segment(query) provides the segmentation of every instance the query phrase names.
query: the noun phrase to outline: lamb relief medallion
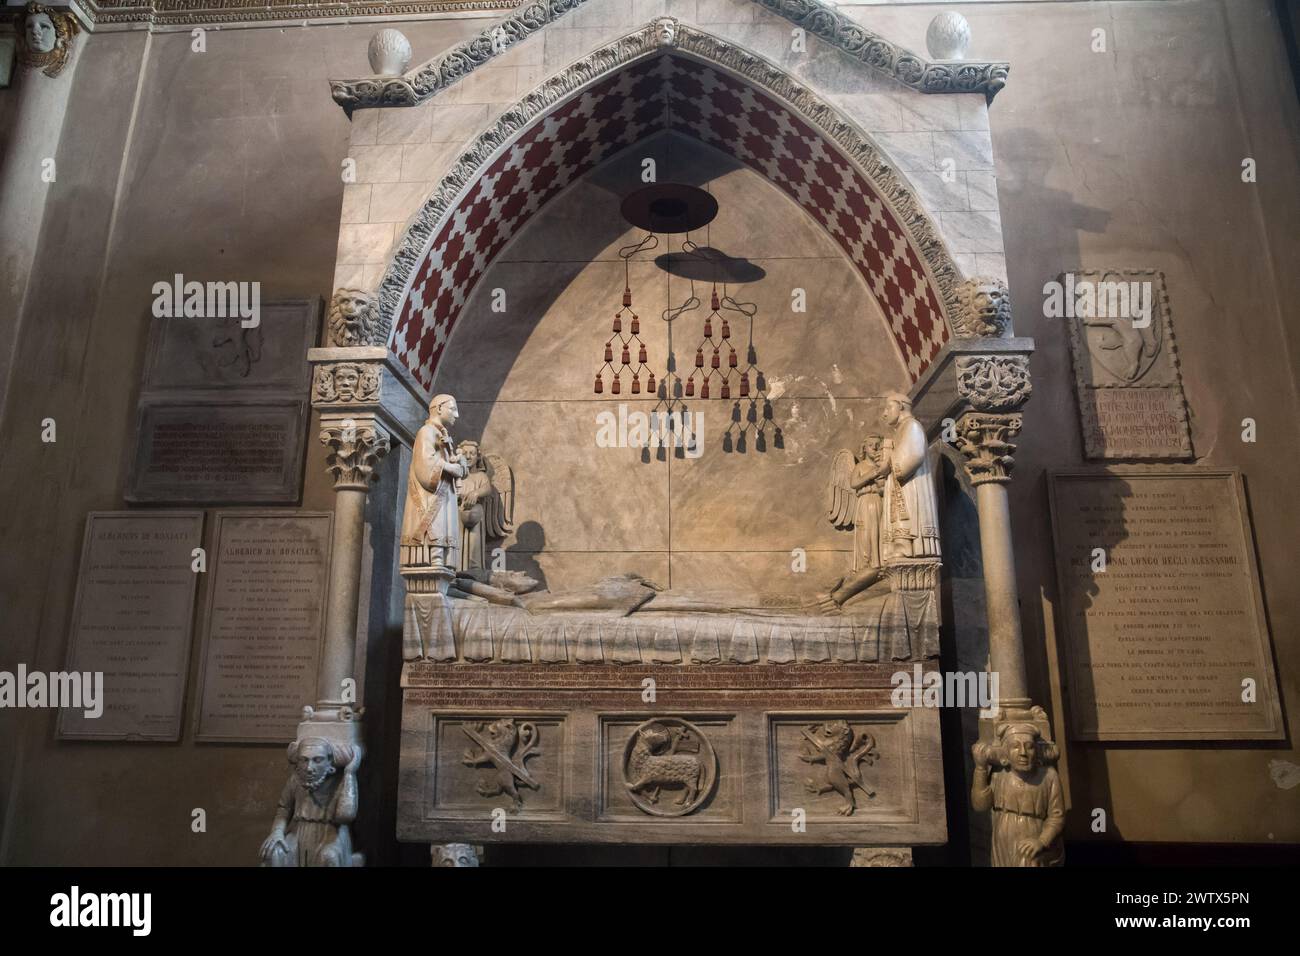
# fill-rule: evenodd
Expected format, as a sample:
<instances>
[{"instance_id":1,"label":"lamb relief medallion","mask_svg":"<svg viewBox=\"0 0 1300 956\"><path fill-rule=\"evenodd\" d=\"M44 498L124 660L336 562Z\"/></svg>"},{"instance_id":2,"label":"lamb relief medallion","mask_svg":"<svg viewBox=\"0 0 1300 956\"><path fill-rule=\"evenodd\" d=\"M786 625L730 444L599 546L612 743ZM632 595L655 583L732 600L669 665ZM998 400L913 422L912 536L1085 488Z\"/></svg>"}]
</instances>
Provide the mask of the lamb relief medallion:
<instances>
[{"instance_id":1,"label":"lamb relief medallion","mask_svg":"<svg viewBox=\"0 0 1300 956\"><path fill-rule=\"evenodd\" d=\"M717 760L714 750L702 732L689 722L678 718L657 718L642 723L633 731L626 745L623 772L625 785L632 800L639 809L652 816L675 817L688 815L700 807L710 794L717 777Z\"/></svg>"}]
</instances>

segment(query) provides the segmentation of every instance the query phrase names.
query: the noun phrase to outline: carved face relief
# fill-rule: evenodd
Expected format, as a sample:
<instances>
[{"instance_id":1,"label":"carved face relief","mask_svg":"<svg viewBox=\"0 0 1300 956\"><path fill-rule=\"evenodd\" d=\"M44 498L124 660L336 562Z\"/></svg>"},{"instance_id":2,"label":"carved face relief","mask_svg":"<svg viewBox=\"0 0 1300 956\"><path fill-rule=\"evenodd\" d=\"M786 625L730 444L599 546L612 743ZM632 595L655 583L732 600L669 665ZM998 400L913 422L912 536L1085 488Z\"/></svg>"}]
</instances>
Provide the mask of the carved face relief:
<instances>
[{"instance_id":1,"label":"carved face relief","mask_svg":"<svg viewBox=\"0 0 1300 956\"><path fill-rule=\"evenodd\" d=\"M335 769L333 765L329 749L323 743L304 741L299 747L297 755L296 770L299 781L307 790L316 790Z\"/></svg>"},{"instance_id":2,"label":"carved face relief","mask_svg":"<svg viewBox=\"0 0 1300 956\"><path fill-rule=\"evenodd\" d=\"M957 292L960 308L957 333L962 336L1001 337L1009 334L1011 322L1011 307L1009 293L1004 283L995 278L977 276L967 280L959 286Z\"/></svg>"},{"instance_id":3,"label":"carved face relief","mask_svg":"<svg viewBox=\"0 0 1300 956\"><path fill-rule=\"evenodd\" d=\"M669 46L674 44L676 35L676 22L670 18L662 18L657 22L656 27L658 39L660 45Z\"/></svg>"},{"instance_id":4,"label":"carved face relief","mask_svg":"<svg viewBox=\"0 0 1300 956\"><path fill-rule=\"evenodd\" d=\"M879 461L883 443L882 437L877 435L872 435L867 438L861 447L861 459L875 462Z\"/></svg>"},{"instance_id":5,"label":"carved face relief","mask_svg":"<svg viewBox=\"0 0 1300 956\"><path fill-rule=\"evenodd\" d=\"M881 414L881 421L886 425L893 427L901 420L903 408L899 402L892 399L886 402L884 409Z\"/></svg>"},{"instance_id":6,"label":"carved face relief","mask_svg":"<svg viewBox=\"0 0 1300 956\"><path fill-rule=\"evenodd\" d=\"M18 53L20 62L30 68L39 68L48 76L56 76L65 66L70 56L72 39L81 27L72 15L54 10L34 1L26 5Z\"/></svg>"},{"instance_id":7,"label":"carved face relief","mask_svg":"<svg viewBox=\"0 0 1300 956\"><path fill-rule=\"evenodd\" d=\"M348 364L341 364L334 369L334 383L336 394L341 401L351 401L356 397L360 378L359 371L356 366Z\"/></svg>"},{"instance_id":8,"label":"carved face relief","mask_svg":"<svg viewBox=\"0 0 1300 956\"><path fill-rule=\"evenodd\" d=\"M378 344L378 303L374 297L361 290L346 289L337 291L331 301L329 320L329 345L337 347L347 347Z\"/></svg>"},{"instance_id":9,"label":"carved face relief","mask_svg":"<svg viewBox=\"0 0 1300 956\"><path fill-rule=\"evenodd\" d=\"M56 32L53 20L48 13L39 12L26 17L24 26L26 39L29 49L41 53L49 53L54 49L56 42Z\"/></svg>"},{"instance_id":10,"label":"carved face relief","mask_svg":"<svg viewBox=\"0 0 1300 956\"><path fill-rule=\"evenodd\" d=\"M1033 769L1037 762L1037 742L1031 734L1012 734L1007 743L1007 752L1011 768L1020 772L1027 772Z\"/></svg>"},{"instance_id":11,"label":"carved face relief","mask_svg":"<svg viewBox=\"0 0 1300 956\"><path fill-rule=\"evenodd\" d=\"M433 866L438 867L479 867L479 858L472 845L460 843L436 845L433 848Z\"/></svg>"},{"instance_id":12,"label":"carved face relief","mask_svg":"<svg viewBox=\"0 0 1300 956\"><path fill-rule=\"evenodd\" d=\"M477 468L480 463L481 454L479 444L471 440L465 440L457 448L458 453L465 457L471 469Z\"/></svg>"}]
</instances>

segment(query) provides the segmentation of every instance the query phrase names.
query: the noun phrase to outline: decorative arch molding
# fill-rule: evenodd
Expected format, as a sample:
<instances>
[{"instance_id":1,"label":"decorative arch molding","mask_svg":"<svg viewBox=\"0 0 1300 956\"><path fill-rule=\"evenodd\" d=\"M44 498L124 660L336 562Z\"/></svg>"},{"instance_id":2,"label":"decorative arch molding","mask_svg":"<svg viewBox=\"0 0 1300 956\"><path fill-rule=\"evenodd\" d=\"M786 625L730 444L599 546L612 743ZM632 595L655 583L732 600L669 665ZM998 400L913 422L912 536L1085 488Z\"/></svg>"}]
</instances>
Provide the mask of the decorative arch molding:
<instances>
[{"instance_id":1,"label":"decorative arch molding","mask_svg":"<svg viewBox=\"0 0 1300 956\"><path fill-rule=\"evenodd\" d=\"M984 93L989 100L1006 84L1010 66L1007 62L951 61L933 62L893 43L817 0L753 0L875 71L921 93ZM376 77L331 81L332 97L350 113L357 108L418 105L467 76L472 71L588 1L584 0L538 0L440 55L398 77Z\"/></svg>"},{"instance_id":2,"label":"decorative arch molding","mask_svg":"<svg viewBox=\"0 0 1300 956\"><path fill-rule=\"evenodd\" d=\"M918 380L954 333L960 274L936 228L908 184L861 130L803 85L766 60L703 31L662 18L589 54L533 90L483 132L457 161L409 223L377 291L387 345L423 388L429 388L440 356L470 292L502 247L547 200L607 157L660 130L673 129L725 150L778 185L824 226L858 268L882 308L912 381ZM662 126L660 98L671 100L693 84L710 92L700 103L684 102L696 111ZM713 134L727 128L735 142ZM674 71L670 95L664 73Z\"/></svg>"}]
</instances>

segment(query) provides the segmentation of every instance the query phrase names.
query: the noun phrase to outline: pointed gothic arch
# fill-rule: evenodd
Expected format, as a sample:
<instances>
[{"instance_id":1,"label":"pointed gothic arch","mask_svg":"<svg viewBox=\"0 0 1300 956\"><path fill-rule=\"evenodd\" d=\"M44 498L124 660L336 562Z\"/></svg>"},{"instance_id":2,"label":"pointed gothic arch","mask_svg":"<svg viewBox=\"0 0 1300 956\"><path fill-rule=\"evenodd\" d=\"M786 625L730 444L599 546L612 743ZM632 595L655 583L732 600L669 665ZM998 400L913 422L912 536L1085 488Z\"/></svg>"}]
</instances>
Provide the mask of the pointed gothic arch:
<instances>
[{"instance_id":1,"label":"pointed gothic arch","mask_svg":"<svg viewBox=\"0 0 1300 956\"><path fill-rule=\"evenodd\" d=\"M778 185L827 230L858 270L880 306L911 380L917 381L953 335L960 271L912 188L861 129L805 85L765 59L700 30L663 17L588 54L522 98L479 135L432 192L403 231L378 290L387 346L420 386L429 389L447 341L474 286L505 245L545 203L606 158L663 130L680 132L726 152Z\"/></svg>"}]
</instances>

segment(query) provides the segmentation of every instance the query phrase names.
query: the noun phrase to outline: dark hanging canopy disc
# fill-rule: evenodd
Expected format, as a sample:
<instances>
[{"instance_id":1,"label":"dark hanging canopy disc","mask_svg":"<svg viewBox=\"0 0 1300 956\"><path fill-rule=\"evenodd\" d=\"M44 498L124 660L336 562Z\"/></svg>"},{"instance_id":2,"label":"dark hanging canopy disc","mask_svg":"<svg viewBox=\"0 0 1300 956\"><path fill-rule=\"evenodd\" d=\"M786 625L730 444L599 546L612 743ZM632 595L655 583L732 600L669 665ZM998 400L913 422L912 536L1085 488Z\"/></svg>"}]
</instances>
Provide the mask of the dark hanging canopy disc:
<instances>
[{"instance_id":1,"label":"dark hanging canopy disc","mask_svg":"<svg viewBox=\"0 0 1300 956\"><path fill-rule=\"evenodd\" d=\"M707 191L693 186L671 183L656 183L645 187L627 196L621 204L621 213L629 223L648 232L672 234L694 231L710 223L718 213L718 202Z\"/></svg>"}]
</instances>

